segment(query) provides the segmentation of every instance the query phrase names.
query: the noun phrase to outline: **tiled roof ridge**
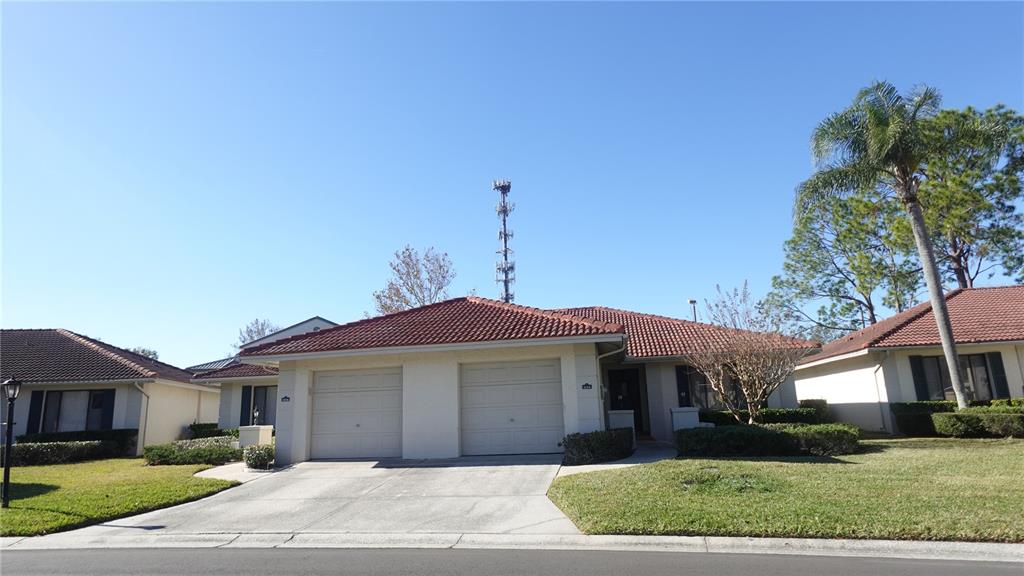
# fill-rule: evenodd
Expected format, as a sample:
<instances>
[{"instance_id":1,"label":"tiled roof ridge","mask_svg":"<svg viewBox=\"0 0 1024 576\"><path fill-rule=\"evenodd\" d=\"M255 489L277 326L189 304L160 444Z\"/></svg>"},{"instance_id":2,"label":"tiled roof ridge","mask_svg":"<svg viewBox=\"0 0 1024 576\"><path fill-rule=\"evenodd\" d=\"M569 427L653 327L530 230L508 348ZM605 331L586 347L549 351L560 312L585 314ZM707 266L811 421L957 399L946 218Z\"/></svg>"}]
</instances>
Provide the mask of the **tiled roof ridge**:
<instances>
[{"instance_id":1,"label":"tiled roof ridge","mask_svg":"<svg viewBox=\"0 0 1024 576\"><path fill-rule=\"evenodd\" d=\"M101 345L92 339L78 334L62 328L53 330L57 333L69 339L94 350L99 353L121 364L139 372L144 376L152 378L157 376L157 372L141 365L125 357L106 348L107 345ZM110 346L120 351L129 352L113 346Z\"/></svg>"},{"instance_id":2,"label":"tiled roof ridge","mask_svg":"<svg viewBox=\"0 0 1024 576\"><path fill-rule=\"evenodd\" d=\"M917 305L906 310L842 338L842 340L849 340L863 334L872 328L881 330L881 332L867 341L866 347L871 347L916 320L933 311L930 298ZM944 294L944 298L947 303L965 290L958 288ZM879 326L887 321L892 321L892 326L886 327Z\"/></svg>"},{"instance_id":3,"label":"tiled roof ridge","mask_svg":"<svg viewBox=\"0 0 1024 576\"><path fill-rule=\"evenodd\" d=\"M624 332L624 325L617 323L604 321L554 310L547 310L475 296L467 296L466 299L471 302L488 305L498 308L526 312L548 318L583 324L589 327L616 332Z\"/></svg>"},{"instance_id":4,"label":"tiled roof ridge","mask_svg":"<svg viewBox=\"0 0 1024 576\"><path fill-rule=\"evenodd\" d=\"M219 377L218 373L236 370L241 366L257 368L265 372L267 376L278 375L279 371L277 367L263 365L261 364L248 364L236 362L226 366L216 369L199 373L194 376L192 380L215 380Z\"/></svg>"}]
</instances>

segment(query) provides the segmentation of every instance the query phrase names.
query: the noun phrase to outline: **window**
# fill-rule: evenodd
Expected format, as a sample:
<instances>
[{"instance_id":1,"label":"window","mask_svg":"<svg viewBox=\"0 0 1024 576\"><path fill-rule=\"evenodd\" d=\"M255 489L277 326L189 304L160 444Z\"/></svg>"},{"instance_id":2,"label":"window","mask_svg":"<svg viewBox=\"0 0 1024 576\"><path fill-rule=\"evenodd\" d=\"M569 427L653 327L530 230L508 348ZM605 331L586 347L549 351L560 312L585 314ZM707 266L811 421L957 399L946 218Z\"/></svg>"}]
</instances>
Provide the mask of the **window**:
<instances>
[{"instance_id":1,"label":"window","mask_svg":"<svg viewBox=\"0 0 1024 576\"><path fill-rule=\"evenodd\" d=\"M707 381L703 374L689 366L676 366L677 380L677 390L678 406L687 407L691 406L711 410L722 410L726 408L719 395ZM733 398L738 399L738 405L742 408L745 404L743 395L737 383L733 383L732 390Z\"/></svg>"},{"instance_id":2,"label":"window","mask_svg":"<svg viewBox=\"0 0 1024 576\"><path fill-rule=\"evenodd\" d=\"M45 433L56 432L111 429L112 424L114 390L46 390L43 404L40 431Z\"/></svg>"},{"instance_id":3,"label":"window","mask_svg":"<svg viewBox=\"0 0 1024 576\"><path fill-rule=\"evenodd\" d=\"M944 356L911 356L910 360L915 386L919 400L956 400ZM959 355L961 371L965 380L964 384L974 392L974 397L979 400L988 400L994 398L992 374L989 355L983 354ZM999 369L1003 368L1000 361Z\"/></svg>"},{"instance_id":4,"label":"window","mask_svg":"<svg viewBox=\"0 0 1024 576\"><path fill-rule=\"evenodd\" d=\"M274 425L276 418L276 406L277 386L259 386L252 389L252 400L250 410L250 419L254 425ZM258 418L256 415L258 409Z\"/></svg>"}]
</instances>

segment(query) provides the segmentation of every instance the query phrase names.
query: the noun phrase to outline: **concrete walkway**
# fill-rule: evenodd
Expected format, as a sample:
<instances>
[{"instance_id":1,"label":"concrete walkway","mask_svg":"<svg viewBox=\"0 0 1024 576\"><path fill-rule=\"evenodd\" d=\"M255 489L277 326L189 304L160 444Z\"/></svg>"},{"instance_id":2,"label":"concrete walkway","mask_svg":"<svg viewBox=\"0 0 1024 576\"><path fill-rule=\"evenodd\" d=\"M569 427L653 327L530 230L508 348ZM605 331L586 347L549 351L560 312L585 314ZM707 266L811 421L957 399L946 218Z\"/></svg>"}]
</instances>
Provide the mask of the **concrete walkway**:
<instances>
[{"instance_id":1,"label":"concrete walkway","mask_svg":"<svg viewBox=\"0 0 1024 576\"><path fill-rule=\"evenodd\" d=\"M562 466L556 476L561 477L583 473L622 468L676 458L677 452L675 447L667 443L640 443L633 454L627 458L617 461L599 464L572 466Z\"/></svg>"},{"instance_id":2,"label":"concrete walkway","mask_svg":"<svg viewBox=\"0 0 1024 576\"><path fill-rule=\"evenodd\" d=\"M196 477L217 479L237 482L243 484L264 477L275 472L274 470L265 471L261 470L251 470L247 468L243 462L234 462L204 470L195 474Z\"/></svg>"}]
</instances>

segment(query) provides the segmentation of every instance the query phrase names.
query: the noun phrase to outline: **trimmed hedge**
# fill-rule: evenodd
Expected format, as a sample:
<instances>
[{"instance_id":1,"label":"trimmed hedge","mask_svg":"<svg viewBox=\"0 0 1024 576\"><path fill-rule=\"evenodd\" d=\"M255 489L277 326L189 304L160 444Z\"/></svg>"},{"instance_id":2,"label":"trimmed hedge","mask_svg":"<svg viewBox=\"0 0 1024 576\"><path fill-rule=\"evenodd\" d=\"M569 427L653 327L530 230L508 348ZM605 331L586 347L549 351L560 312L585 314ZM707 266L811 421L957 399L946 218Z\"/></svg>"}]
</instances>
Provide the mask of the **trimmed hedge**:
<instances>
[{"instance_id":1,"label":"trimmed hedge","mask_svg":"<svg viewBox=\"0 0 1024 576\"><path fill-rule=\"evenodd\" d=\"M799 401L798 407L814 409L816 413L817 423L829 423L834 422L826 399L805 399Z\"/></svg>"},{"instance_id":2,"label":"trimmed hedge","mask_svg":"<svg viewBox=\"0 0 1024 576\"><path fill-rule=\"evenodd\" d=\"M1024 414L1024 403L1020 404L995 404L987 406L973 406L957 411L960 413L985 413L1008 414Z\"/></svg>"},{"instance_id":3,"label":"trimmed hedge","mask_svg":"<svg viewBox=\"0 0 1024 576\"><path fill-rule=\"evenodd\" d=\"M110 441L91 440L87 441L46 442L40 443L22 442L12 445L11 466L28 466L62 464L110 458L120 456L121 445L116 442ZM6 456L4 448L0 445L0 460Z\"/></svg>"},{"instance_id":4,"label":"trimmed hedge","mask_svg":"<svg viewBox=\"0 0 1024 576\"><path fill-rule=\"evenodd\" d=\"M202 464L220 465L229 462L241 460L243 452L237 448L222 446L211 446L181 449L173 444L159 444L145 447L143 455L148 465L169 465Z\"/></svg>"},{"instance_id":5,"label":"trimmed hedge","mask_svg":"<svg viewBox=\"0 0 1024 576\"><path fill-rule=\"evenodd\" d=\"M804 454L823 455L853 454L859 447L859 430L853 426L842 424L777 423L762 426L743 425L708 428L677 429L675 436L676 446L680 456L783 456Z\"/></svg>"},{"instance_id":6,"label":"trimmed hedge","mask_svg":"<svg viewBox=\"0 0 1024 576\"><path fill-rule=\"evenodd\" d=\"M190 437L193 439L224 436L226 435L224 431L220 429L217 423L194 423L189 426Z\"/></svg>"},{"instance_id":7,"label":"trimmed hedge","mask_svg":"<svg viewBox=\"0 0 1024 576\"><path fill-rule=\"evenodd\" d=\"M1008 437L1024 438L1024 412L977 412L970 408L954 413L936 413L931 416L935 430L939 435L959 438Z\"/></svg>"},{"instance_id":8,"label":"trimmed hedge","mask_svg":"<svg viewBox=\"0 0 1024 576\"><path fill-rule=\"evenodd\" d=\"M274 460L275 452L275 446L271 444L269 445L255 445L247 446L244 450L243 458L247 467L252 469L263 470L267 470L271 468Z\"/></svg>"},{"instance_id":9,"label":"trimmed hedge","mask_svg":"<svg viewBox=\"0 0 1024 576\"><path fill-rule=\"evenodd\" d=\"M134 456L138 434L138 429L112 429L108 430L75 431L65 432L36 433L17 436L17 443L56 443L96 441L114 442L117 446L117 453L113 456Z\"/></svg>"},{"instance_id":10,"label":"trimmed hedge","mask_svg":"<svg viewBox=\"0 0 1024 576\"><path fill-rule=\"evenodd\" d=\"M206 437L175 441L171 443L176 449L185 450L200 448L219 447L234 448L238 448L238 440L231 436L216 436L214 437Z\"/></svg>"},{"instance_id":11,"label":"trimmed hedge","mask_svg":"<svg viewBox=\"0 0 1024 576\"><path fill-rule=\"evenodd\" d=\"M1003 398L1005 399L994 399L990 401L990 406L1020 406L1024 407L1024 398L1013 398L1009 399Z\"/></svg>"},{"instance_id":12,"label":"trimmed hedge","mask_svg":"<svg viewBox=\"0 0 1024 576\"><path fill-rule=\"evenodd\" d=\"M931 437L937 435L932 419L932 414L954 412L957 405L954 401L918 401L917 402L891 403L890 408L898 432L906 436L917 437Z\"/></svg>"},{"instance_id":13,"label":"trimmed hedge","mask_svg":"<svg viewBox=\"0 0 1024 576\"><path fill-rule=\"evenodd\" d=\"M607 462L625 458L633 453L633 429L629 427L583 433L575 433L567 435L559 444L564 448L563 464L568 466Z\"/></svg>"},{"instance_id":14,"label":"trimmed hedge","mask_svg":"<svg viewBox=\"0 0 1024 576\"><path fill-rule=\"evenodd\" d=\"M820 423L817 410L813 408L765 408L760 411L761 423L795 423L816 424ZM699 413L699 421L713 423L717 426L729 426L742 424L727 410L723 411L707 410L702 409ZM745 422L749 417L749 412L745 410L739 411Z\"/></svg>"},{"instance_id":15,"label":"trimmed hedge","mask_svg":"<svg viewBox=\"0 0 1024 576\"><path fill-rule=\"evenodd\" d=\"M234 428L230 428L222 429L221 432L225 435L231 436L236 439L238 439L240 434L238 426Z\"/></svg>"}]
</instances>

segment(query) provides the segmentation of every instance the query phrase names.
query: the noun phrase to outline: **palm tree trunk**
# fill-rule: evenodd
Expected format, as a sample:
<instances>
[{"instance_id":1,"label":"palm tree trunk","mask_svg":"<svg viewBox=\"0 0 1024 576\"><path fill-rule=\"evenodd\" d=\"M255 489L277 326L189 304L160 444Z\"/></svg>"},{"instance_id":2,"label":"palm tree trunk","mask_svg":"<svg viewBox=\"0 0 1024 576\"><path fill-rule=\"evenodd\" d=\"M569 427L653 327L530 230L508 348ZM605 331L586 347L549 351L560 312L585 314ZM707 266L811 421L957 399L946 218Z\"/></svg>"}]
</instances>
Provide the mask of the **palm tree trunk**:
<instances>
[{"instance_id":1,"label":"palm tree trunk","mask_svg":"<svg viewBox=\"0 0 1024 576\"><path fill-rule=\"evenodd\" d=\"M932 244L927 232L922 211L915 194L910 194L902 200L908 213L919 254L930 299L949 373L951 383L959 408L967 408L968 398L963 386L952 328L940 279L936 265Z\"/></svg>"}]
</instances>

